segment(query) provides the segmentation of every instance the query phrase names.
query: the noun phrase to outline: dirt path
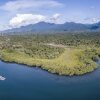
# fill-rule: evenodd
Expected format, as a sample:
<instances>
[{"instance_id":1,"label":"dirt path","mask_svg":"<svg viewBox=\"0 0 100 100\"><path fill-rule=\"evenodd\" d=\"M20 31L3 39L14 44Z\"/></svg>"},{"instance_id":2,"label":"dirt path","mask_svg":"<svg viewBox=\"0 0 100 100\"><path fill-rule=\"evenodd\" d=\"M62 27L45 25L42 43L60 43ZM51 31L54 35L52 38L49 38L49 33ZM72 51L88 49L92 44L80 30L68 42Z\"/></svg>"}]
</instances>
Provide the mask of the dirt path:
<instances>
[{"instance_id":1,"label":"dirt path","mask_svg":"<svg viewBox=\"0 0 100 100\"><path fill-rule=\"evenodd\" d=\"M60 44L49 43L47 43L43 45L46 45L55 47L66 48L67 46Z\"/></svg>"}]
</instances>

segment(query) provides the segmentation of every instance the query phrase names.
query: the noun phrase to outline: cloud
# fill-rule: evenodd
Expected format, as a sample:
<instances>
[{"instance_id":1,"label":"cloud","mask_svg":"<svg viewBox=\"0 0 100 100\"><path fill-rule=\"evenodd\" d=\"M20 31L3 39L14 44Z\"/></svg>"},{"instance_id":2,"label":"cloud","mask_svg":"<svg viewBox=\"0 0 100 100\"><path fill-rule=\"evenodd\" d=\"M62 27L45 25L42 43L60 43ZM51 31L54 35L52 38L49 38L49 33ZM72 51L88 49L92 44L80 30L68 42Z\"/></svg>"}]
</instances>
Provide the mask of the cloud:
<instances>
[{"instance_id":1,"label":"cloud","mask_svg":"<svg viewBox=\"0 0 100 100\"><path fill-rule=\"evenodd\" d=\"M42 21L52 23L60 23L59 20L58 20L61 15L62 14L55 13L57 14L55 14L51 16L42 15L36 14L16 14L16 16L12 18L9 22L10 27L18 27L27 25L31 24L35 24Z\"/></svg>"},{"instance_id":2,"label":"cloud","mask_svg":"<svg viewBox=\"0 0 100 100\"><path fill-rule=\"evenodd\" d=\"M57 13L53 15L52 19L56 20L62 15Z\"/></svg>"},{"instance_id":3,"label":"cloud","mask_svg":"<svg viewBox=\"0 0 100 100\"><path fill-rule=\"evenodd\" d=\"M46 17L42 15L26 14L18 14L10 20L9 23L11 27L18 27L30 24L34 24L40 22L41 21L45 21L46 19Z\"/></svg>"},{"instance_id":4,"label":"cloud","mask_svg":"<svg viewBox=\"0 0 100 100\"><path fill-rule=\"evenodd\" d=\"M13 0L15 1L10 1L5 3L5 4L0 7L0 9L7 11L16 11L25 9L30 8L38 9L43 8L48 8L55 7L59 7L63 6L63 4L57 1L51 0Z\"/></svg>"},{"instance_id":5,"label":"cloud","mask_svg":"<svg viewBox=\"0 0 100 100\"><path fill-rule=\"evenodd\" d=\"M90 17L86 18L82 21L84 21L84 23L88 23L91 24L96 23L100 21L100 18L93 17L95 18L88 18Z\"/></svg>"},{"instance_id":6,"label":"cloud","mask_svg":"<svg viewBox=\"0 0 100 100\"><path fill-rule=\"evenodd\" d=\"M54 23L59 23L60 22L59 19L61 15L62 14L56 13L50 18L49 22Z\"/></svg>"}]
</instances>

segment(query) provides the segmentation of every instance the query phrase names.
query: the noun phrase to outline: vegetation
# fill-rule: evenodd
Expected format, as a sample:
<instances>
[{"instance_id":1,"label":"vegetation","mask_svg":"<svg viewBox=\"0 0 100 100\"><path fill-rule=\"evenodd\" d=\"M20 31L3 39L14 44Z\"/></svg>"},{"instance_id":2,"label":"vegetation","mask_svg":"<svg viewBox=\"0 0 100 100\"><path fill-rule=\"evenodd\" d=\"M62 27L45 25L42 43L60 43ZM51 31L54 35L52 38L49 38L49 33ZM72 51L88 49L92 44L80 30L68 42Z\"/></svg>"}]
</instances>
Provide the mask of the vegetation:
<instances>
[{"instance_id":1,"label":"vegetation","mask_svg":"<svg viewBox=\"0 0 100 100\"><path fill-rule=\"evenodd\" d=\"M99 49L100 43L100 34L95 32L91 33L80 33L74 32L76 33L57 34L46 34L38 35L40 34L22 35L12 35L0 36L0 56L1 60L5 61L14 62L31 66L37 66L42 68L52 73L56 73L60 75L81 75L92 71L97 68L98 64L97 66L96 61L98 60L100 53L100 47Z\"/></svg>"}]
</instances>

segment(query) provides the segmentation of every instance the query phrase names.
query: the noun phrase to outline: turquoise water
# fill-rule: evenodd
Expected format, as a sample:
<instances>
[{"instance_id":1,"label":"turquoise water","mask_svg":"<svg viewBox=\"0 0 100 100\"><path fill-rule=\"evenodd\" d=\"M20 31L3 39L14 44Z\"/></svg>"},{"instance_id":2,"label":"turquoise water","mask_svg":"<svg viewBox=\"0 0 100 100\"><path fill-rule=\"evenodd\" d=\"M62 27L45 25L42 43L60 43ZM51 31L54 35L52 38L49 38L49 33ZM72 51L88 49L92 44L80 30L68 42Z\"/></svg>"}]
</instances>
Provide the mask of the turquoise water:
<instances>
[{"instance_id":1,"label":"turquoise water","mask_svg":"<svg viewBox=\"0 0 100 100\"><path fill-rule=\"evenodd\" d=\"M59 76L51 74L38 68L31 68L24 65L12 64L8 63L0 62L0 75L5 77L7 79L3 81L0 81L0 100L100 100L100 68L99 68L93 72L82 76L67 77L63 76ZM97 63L100 64L100 61Z\"/></svg>"}]
</instances>

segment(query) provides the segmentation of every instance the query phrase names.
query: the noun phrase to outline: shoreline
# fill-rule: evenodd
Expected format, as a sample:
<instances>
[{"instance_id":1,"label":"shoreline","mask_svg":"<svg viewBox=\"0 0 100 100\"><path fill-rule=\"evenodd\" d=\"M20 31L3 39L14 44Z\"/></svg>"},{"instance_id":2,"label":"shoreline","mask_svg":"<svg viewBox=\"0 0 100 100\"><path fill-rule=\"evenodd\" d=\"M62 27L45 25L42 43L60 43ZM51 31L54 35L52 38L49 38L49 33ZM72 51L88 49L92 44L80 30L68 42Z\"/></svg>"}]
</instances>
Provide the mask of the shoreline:
<instances>
[{"instance_id":1,"label":"shoreline","mask_svg":"<svg viewBox=\"0 0 100 100\"><path fill-rule=\"evenodd\" d=\"M64 52L57 58L53 59L44 59L38 58L40 59L35 59L35 58L22 53L16 52L1 51L1 58L0 56L1 61L8 63L14 63L24 65L31 67L35 67L42 68L40 69L50 72L48 73L56 74L60 76L78 76L83 75L87 73L93 72L94 70L98 68L98 67L97 63L96 63L99 58L99 53L97 48L95 52L94 53L91 49L87 49L87 52L85 48L84 49L74 48L65 48Z\"/></svg>"},{"instance_id":2,"label":"shoreline","mask_svg":"<svg viewBox=\"0 0 100 100\"><path fill-rule=\"evenodd\" d=\"M82 76L83 76L91 73L98 69L99 66L96 67L98 68L96 68L92 71L88 72L78 75L74 74L76 75L62 75L58 73L53 73L48 70L44 69L40 66L32 65L25 64L16 62L17 61L6 61L2 59L0 59L0 61L8 64L16 64L21 65L32 68L37 68L43 71L45 71L49 73L49 74L53 74L54 75L68 77L72 77L77 76L75 77ZM96 61L95 60L96 64L99 60L99 59Z\"/></svg>"}]
</instances>

